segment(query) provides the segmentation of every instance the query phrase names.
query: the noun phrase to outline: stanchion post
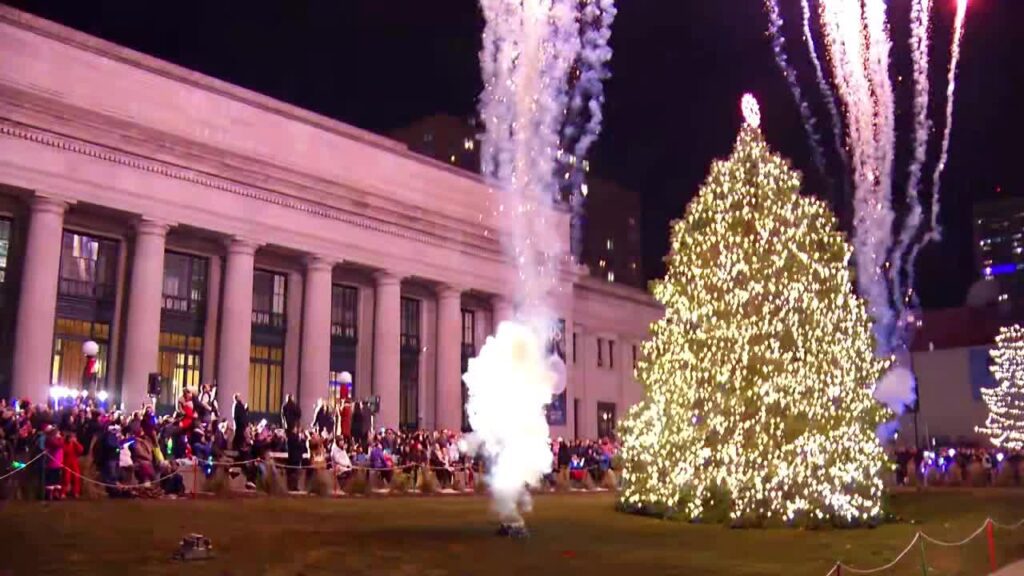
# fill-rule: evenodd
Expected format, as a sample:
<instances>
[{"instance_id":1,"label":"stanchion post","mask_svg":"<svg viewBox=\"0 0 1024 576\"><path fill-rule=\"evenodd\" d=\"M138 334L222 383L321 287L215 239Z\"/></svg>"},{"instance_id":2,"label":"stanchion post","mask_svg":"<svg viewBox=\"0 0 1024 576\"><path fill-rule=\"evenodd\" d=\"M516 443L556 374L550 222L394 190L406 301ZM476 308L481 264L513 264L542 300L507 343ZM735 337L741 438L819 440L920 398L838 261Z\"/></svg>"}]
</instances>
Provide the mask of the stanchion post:
<instances>
[{"instance_id":1,"label":"stanchion post","mask_svg":"<svg viewBox=\"0 0 1024 576\"><path fill-rule=\"evenodd\" d=\"M997 569L997 566L995 553L994 532L993 520L990 518L986 520L986 530L990 571L994 573Z\"/></svg>"},{"instance_id":2,"label":"stanchion post","mask_svg":"<svg viewBox=\"0 0 1024 576\"><path fill-rule=\"evenodd\" d=\"M920 538L920 532L918 536L919 541L920 551L921 565L922 575L927 576L928 572L925 550L925 542L924 538Z\"/></svg>"}]
</instances>

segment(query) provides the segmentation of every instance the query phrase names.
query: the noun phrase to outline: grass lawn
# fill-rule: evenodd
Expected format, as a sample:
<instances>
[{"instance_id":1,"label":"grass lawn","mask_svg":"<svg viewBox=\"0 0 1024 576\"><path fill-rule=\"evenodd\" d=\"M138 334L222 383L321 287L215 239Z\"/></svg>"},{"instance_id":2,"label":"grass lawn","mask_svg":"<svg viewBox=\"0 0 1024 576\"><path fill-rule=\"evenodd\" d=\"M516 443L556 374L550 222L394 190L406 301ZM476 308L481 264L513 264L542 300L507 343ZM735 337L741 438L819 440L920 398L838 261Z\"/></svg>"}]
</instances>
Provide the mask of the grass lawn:
<instances>
[{"instance_id":1,"label":"grass lawn","mask_svg":"<svg viewBox=\"0 0 1024 576\"><path fill-rule=\"evenodd\" d=\"M614 511L612 494L541 495L528 521L533 537L524 541L494 537L496 524L483 497L376 498L370 499L265 498L187 501L149 500L45 503L17 502L0 504L0 575L59 574L98 574L308 575L469 575L584 574L588 576L723 575L824 575L837 557L852 566L869 568L888 563L919 529L938 539L960 540L991 515L1004 524L1024 518L1024 491L986 490L893 495L893 510L909 521L872 530L733 530L717 525L698 525L627 515ZM930 544L926 551L931 576L985 574L987 566L984 537L964 547L946 550ZM218 558L184 566L169 559L180 538L190 532L202 533L212 539ZM1024 557L1024 531L995 530L1000 563ZM917 550L887 574L921 574Z\"/></svg>"}]
</instances>

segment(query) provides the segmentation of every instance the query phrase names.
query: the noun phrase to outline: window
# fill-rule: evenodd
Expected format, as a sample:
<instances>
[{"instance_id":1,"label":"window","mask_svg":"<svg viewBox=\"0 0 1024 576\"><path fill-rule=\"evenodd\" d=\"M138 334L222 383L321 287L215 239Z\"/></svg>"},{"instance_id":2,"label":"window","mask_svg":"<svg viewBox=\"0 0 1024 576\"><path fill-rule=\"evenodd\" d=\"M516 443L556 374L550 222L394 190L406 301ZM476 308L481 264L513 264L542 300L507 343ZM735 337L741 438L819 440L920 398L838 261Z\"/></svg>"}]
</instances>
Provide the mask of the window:
<instances>
[{"instance_id":1,"label":"window","mask_svg":"<svg viewBox=\"0 0 1024 576\"><path fill-rule=\"evenodd\" d=\"M63 235L59 285L59 294L68 297L101 301L113 300L115 293L117 258L118 246L116 242L65 231Z\"/></svg>"},{"instance_id":2,"label":"window","mask_svg":"<svg viewBox=\"0 0 1024 576\"><path fill-rule=\"evenodd\" d=\"M577 333L574 332L572 336L572 356L573 364L575 364L577 360Z\"/></svg>"},{"instance_id":3,"label":"window","mask_svg":"<svg viewBox=\"0 0 1024 576\"><path fill-rule=\"evenodd\" d=\"M597 407L597 413L598 435L601 438L614 438L615 434L616 420L616 407L614 403L598 402Z\"/></svg>"},{"instance_id":4,"label":"window","mask_svg":"<svg viewBox=\"0 0 1024 576\"><path fill-rule=\"evenodd\" d=\"M283 331L285 324L286 289L287 279L285 275L267 271L257 270L254 274L252 324L267 327Z\"/></svg>"},{"instance_id":5,"label":"window","mask_svg":"<svg viewBox=\"0 0 1024 576\"><path fill-rule=\"evenodd\" d=\"M283 380L283 347L273 346L252 345L250 356L249 385L249 407L253 413L276 414L280 412Z\"/></svg>"},{"instance_id":6,"label":"window","mask_svg":"<svg viewBox=\"0 0 1024 576\"><path fill-rule=\"evenodd\" d=\"M408 298L401 298L401 336L400 379L400 419L399 423L401 430L406 431L419 429L418 407L420 344L420 300Z\"/></svg>"},{"instance_id":7,"label":"window","mask_svg":"<svg viewBox=\"0 0 1024 576\"><path fill-rule=\"evenodd\" d=\"M460 374L465 374L468 369L468 363L470 359L474 357L476 353L475 346L475 332L476 328L474 311L463 309L462 314L461 363L461 370ZM462 395L462 431L467 432L471 431L466 404L468 400L468 390L465 383L460 376L460 383Z\"/></svg>"},{"instance_id":8,"label":"window","mask_svg":"<svg viewBox=\"0 0 1024 576\"><path fill-rule=\"evenodd\" d=\"M604 338L597 338L597 367L604 367L604 357L603 353L604 347Z\"/></svg>"},{"instance_id":9,"label":"window","mask_svg":"<svg viewBox=\"0 0 1024 576\"><path fill-rule=\"evenodd\" d=\"M638 347L634 344L632 347L632 366L634 370L637 368L638 362Z\"/></svg>"},{"instance_id":10,"label":"window","mask_svg":"<svg viewBox=\"0 0 1024 576\"><path fill-rule=\"evenodd\" d=\"M7 220L0 219L0 290L6 283L6 274L8 262L8 257L10 246L11 223Z\"/></svg>"},{"instance_id":11,"label":"window","mask_svg":"<svg viewBox=\"0 0 1024 576\"><path fill-rule=\"evenodd\" d=\"M109 357L110 325L106 323L64 318L56 318L54 344L51 367L51 384L77 389L82 388L86 359L82 351L82 345L89 340L95 341L99 346L99 353L97 357L97 389L102 391L105 387Z\"/></svg>"},{"instance_id":12,"label":"window","mask_svg":"<svg viewBox=\"0 0 1024 576\"><path fill-rule=\"evenodd\" d=\"M206 295L207 260L204 258L170 252L166 252L164 263L163 292L163 309L175 312L197 314L201 311Z\"/></svg>"},{"instance_id":13,"label":"window","mask_svg":"<svg viewBox=\"0 0 1024 576\"><path fill-rule=\"evenodd\" d=\"M357 340L358 296L358 291L356 287L341 285L332 285L331 336L353 341Z\"/></svg>"},{"instance_id":14,"label":"window","mask_svg":"<svg viewBox=\"0 0 1024 576\"><path fill-rule=\"evenodd\" d=\"M461 311L462 315L462 336L461 341L464 352L467 348L471 348L475 354L475 315L474 311L464 309Z\"/></svg>"},{"instance_id":15,"label":"window","mask_svg":"<svg viewBox=\"0 0 1024 576\"><path fill-rule=\"evenodd\" d=\"M203 341L201 337L167 332L162 332L160 336L159 353L159 372L163 378L161 394L158 400L159 404L172 406L181 395L186 387L197 391L201 383L201 362Z\"/></svg>"},{"instance_id":16,"label":"window","mask_svg":"<svg viewBox=\"0 0 1024 576\"><path fill-rule=\"evenodd\" d=\"M608 340L608 349L609 353L608 358L609 362L608 363L608 367L613 370L614 366L615 355L614 350L615 340Z\"/></svg>"},{"instance_id":17,"label":"window","mask_svg":"<svg viewBox=\"0 0 1024 576\"><path fill-rule=\"evenodd\" d=\"M400 335L402 348L419 351L420 347L420 304L419 300L408 298L401 298L401 304Z\"/></svg>"}]
</instances>

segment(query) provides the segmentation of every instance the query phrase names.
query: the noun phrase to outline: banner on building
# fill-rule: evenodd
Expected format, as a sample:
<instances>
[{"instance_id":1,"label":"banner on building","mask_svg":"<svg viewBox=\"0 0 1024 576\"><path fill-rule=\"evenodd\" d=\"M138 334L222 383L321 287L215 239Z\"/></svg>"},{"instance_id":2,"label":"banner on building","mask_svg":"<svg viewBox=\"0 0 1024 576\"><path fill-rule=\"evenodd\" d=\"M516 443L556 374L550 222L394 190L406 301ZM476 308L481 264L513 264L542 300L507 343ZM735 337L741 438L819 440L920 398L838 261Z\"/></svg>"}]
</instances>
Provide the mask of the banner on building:
<instances>
[{"instance_id":1,"label":"banner on building","mask_svg":"<svg viewBox=\"0 0 1024 576\"><path fill-rule=\"evenodd\" d=\"M567 422L567 389L560 393L553 395L551 403L547 406L546 411L547 421L549 425L565 426ZM553 326L549 340L548 347L548 355L557 355L564 364L566 358L565 339L565 332L566 324L564 319L558 319Z\"/></svg>"},{"instance_id":2,"label":"banner on building","mask_svg":"<svg viewBox=\"0 0 1024 576\"><path fill-rule=\"evenodd\" d=\"M991 371L990 347L977 347L969 349L969 362L970 378L972 389L972 396L977 402L982 400L981 388L994 388L998 385Z\"/></svg>"}]
</instances>

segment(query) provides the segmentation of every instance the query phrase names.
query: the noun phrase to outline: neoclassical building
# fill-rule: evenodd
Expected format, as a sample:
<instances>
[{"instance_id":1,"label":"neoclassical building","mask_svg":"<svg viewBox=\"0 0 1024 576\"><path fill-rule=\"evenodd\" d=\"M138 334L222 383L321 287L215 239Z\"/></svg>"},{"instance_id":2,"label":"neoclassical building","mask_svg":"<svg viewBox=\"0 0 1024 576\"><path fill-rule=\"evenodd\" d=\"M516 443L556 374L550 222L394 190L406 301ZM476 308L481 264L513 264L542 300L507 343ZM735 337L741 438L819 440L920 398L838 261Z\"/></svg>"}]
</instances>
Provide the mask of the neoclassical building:
<instances>
[{"instance_id":1,"label":"neoclassical building","mask_svg":"<svg viewBox=\"0 0 1024 576\"><path fill-rule=\"evenodd\" d=\"M401 144L0 5L0 394L45 401L53 386L81 388L85 340L98 342L99 387L129 410L147 401L147 375L160 372L165 384L159 403L170 406L183 387L215 381L222 406L238 393L256 413L277 414L284 394L295 394L308 418L316 400L335 393L339 373L350 371L356 398L380 395L379 426L460 429L463 425L461 371L501 320L514 316L510 289L514 272L502 251L501 194L477 176L415 154ZM638 346L661 310L645 292L592 278L579 266L566 262L556 300L565 327L559 347L568 365L568 387L549 413L553 435L590 436L607 433L642 393L632 374ZM568 242L568 216L558 212L547 215Z\"/></svg>"}]
</instances>

